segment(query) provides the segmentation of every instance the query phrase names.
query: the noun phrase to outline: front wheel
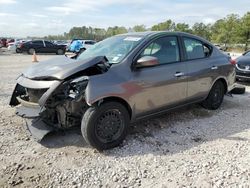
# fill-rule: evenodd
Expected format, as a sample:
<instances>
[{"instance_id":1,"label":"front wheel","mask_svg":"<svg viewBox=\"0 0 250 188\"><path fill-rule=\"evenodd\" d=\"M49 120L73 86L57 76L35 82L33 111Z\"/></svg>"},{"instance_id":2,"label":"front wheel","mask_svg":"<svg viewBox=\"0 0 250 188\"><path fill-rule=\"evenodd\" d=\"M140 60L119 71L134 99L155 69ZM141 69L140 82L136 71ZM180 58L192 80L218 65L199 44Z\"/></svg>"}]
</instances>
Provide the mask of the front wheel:
<instances>
[{"instance_id":1,"label":"front wheel","mask_svg":"<svg viewBox=\"0 0 250 188\"><path fill-rule=\"evenodd\" d=\"M21 53L22 52L21 49L17 48L16 49L16 53Z\"/></svg>"},{"instance_id":2,"label":"front wheel","mask_svg":"<svg viewBox=\"0 0 250 188\"><path fill-rule=\"evenodd\" d=\"M81 127L82 134L86 142L93 147L99 150L104 150L116 147L117 146L122 143L126 136L128 130L129 122L129 115L127 109L121 104L117 102L106 102L99 106L95 106L91 107L87 110L83 116L82 120Z\"/></svg>"},{"instance_id":3,"label":"front wheel","mask_svg":"<svg viewBox=\"0 0 250 188\"><path fill-rule=\"evenodd\" d=\"M225 88L224 84L220 81L217 81L213 86L207 98L202 102L202 106L207 109L211 110L215 110L219 108L221 105L223 101L225 92Z\"/></svg>"},{"instance_id":4,"label":"front wheel","mask_svg":"<svg viewBox=\"0 0 250 188\"><path fill-rule=\"evenodd\" d=\"M29 50L28 48L28 54L32 55L35 51L35 49L34 48L30 48Z\"/></svg>"},{"instance_id":5,"label":"front wheel","mask_svg":"<svg viewBox=\"0 0 250 188\"><path fill-rule=\"evenodd\" d=\"M58 49L57 51L57 55L63 55L65 53L63 49Z\"/></svg>"}]
</instances>

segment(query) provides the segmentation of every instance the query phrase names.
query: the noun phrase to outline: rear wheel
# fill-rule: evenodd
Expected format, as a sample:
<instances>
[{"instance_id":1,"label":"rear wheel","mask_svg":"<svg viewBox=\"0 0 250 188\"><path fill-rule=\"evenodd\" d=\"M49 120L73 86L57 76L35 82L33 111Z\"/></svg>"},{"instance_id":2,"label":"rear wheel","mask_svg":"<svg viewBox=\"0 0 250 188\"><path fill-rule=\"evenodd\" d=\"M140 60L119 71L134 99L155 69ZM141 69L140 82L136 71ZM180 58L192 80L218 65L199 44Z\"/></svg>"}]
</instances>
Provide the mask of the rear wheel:
<instances>
[{"instance_id":1,"label":"rear wheel","mask_svg":"<svg viewBox=\"0 0 250 188\"><path fill-rule=\"evenodd\" d=\"M58 55L63 55L64 54L64 50L60 49L58 49L57 52Z\"/></svg>"},{"instance_id":2,"label":"rear wheel","mask_svg":"<svg viewBox=\"0 0 250 188\"><path fill-rule=\"evenodd\" d=\"M31 48L27 51L29 52L27 53L32 55L35 51L35 49L33 48Z\"/></svg>"},{"instance_id":3,"label":"rear wheel","mask_svg":"<svg viewBox=\"0 0 250 188\"><path fill-rule=\"evenodd\" d=\"M221 105L223 101L225 92L225 87L222 81L217 81L213 86L207 98L202 102L202 106L207 109L211 110L215 110L219 108Z\"/></svg>"},{"instance_id":4,"label":"rear wheel","mask_svg":"<svg viewBox=\"0 0 250 188\"><path fill-rule=\"evenodd\" d=\"M122 104L115 102L109 102L101 104L100 106L94 106L89 108L85 113L82 120L81 127L82 134L86 142L95 148L99 150L103 150L113 148L117 146L122 143L122 142L126 136L129 124L129 115L127 110Z\"/></svg>"}]
</instances>

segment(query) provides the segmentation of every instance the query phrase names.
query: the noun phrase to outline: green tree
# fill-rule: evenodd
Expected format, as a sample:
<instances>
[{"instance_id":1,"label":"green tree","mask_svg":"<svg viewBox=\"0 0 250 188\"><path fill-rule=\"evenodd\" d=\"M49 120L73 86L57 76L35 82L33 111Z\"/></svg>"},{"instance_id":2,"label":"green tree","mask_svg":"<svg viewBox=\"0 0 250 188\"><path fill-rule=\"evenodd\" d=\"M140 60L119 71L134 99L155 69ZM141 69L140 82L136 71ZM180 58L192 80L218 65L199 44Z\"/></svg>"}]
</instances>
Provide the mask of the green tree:
<instances>
[{"instance_id":1,"label":"green tree","mask_svg":"<svg viewBox=\"0 0 250 188\"><path fill-rule=\"evenodd\" d=\"M192 31L189 26L188 24L184 23L177 23L175 26L174 30L177 31L191 33Z\"/></svg>"},{"instance_id":2,"label":"green tree","mask_svg":"<svg viewBox=\"0 0 250 188\"><path fill-rule=\"evenodd\" d=\"M135 32L143 32L147 30L145 25L137 25L135 26L134 26L132 30Z\"/></svg>"},{"instance_id":3,"label":"green tree","mask_svg":"<svg viewBox=\"0 0 250 188\"><path fill-rule=\"evenodd\" d=\"M248 45L250 41L250 12L247 12L242 18L240 24L239 38L239 42L244 43L245 45L245 51L248 50Z\"/></svg>"},{"instance_id":4,"label":"green tree","mask_svg":"<svg viewBox=\"0 0 250 188\"><path fill-rule=\"evenodd\" d=\"M157 24L153 26L152 26L151 30L154 31L165 31L165 30L169 31L173 31L175 27L175 23L171 20L167 20L167 21Z\"/></svg>"},{"instance_id":5,"label":"green tree","mask_svg":"<svg viewBox=\"0 0 250 188\"><path fill-rule=\"evenodd\" d=\"M208 40L212 39L211 38L211 25L206 25L203 23L195 23L192 28L192 32L193 34L204 38Z\"/></svg>"},{"instance_id":6,"label":"green tree","mask_svg":"<svg viewBox=\"0 0 250 188\"><path fill-rule=\"evenodd\" d=\"M107 29L106 36L108 37L113 36L119 34L127 33L128 32L126 28L125 27L121 27L115 26L114 27L110 27Z\"/></svg>"},{"instance_id":7,"label":"green tree","mask_svg":"<svg viewBox=\"0 0 250 188\"><path fill-rule=\"evenodd\" d=\"M216 21L214 25L212 27L212 40L215 42L219 43L223 43L227 46L228 44L232 44L237 42L238 32L239 34L240 23L240 19L238 15L234 14L231 14L226 17L226 18Z\"/></svg>"}]
</instances>

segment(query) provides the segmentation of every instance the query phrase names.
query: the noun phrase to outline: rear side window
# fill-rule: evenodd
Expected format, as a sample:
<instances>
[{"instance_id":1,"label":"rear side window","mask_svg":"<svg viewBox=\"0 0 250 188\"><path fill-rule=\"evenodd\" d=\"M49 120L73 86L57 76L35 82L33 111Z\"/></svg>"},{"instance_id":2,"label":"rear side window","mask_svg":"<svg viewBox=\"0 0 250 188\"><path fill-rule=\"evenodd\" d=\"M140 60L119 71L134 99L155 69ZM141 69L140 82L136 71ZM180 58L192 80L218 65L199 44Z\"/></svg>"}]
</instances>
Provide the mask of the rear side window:
<instances>
[{"instance_id":1,"label":"rear side window","mask_svg":"<svg viewBox=\"0 0 250 188\"><path fill-rule=\"evenodd\" d=\"M164 37L157 39L147 46L141 54L140 57L147 56L152 56L158 58L159 63L162 64L171 63L180 61L179 51L178 40L177 42L177 37Z\"/></svg>"},{"instance_id":2,"label":"rear side window","mask_svg":"<svg viewBox=\"0 0 250 188\"><path fill-rule=\"evenodd\" d=\"M48 46L52 46L53 44L51 42L47 41L45 41L45 45Z\"/></svg>"},{"instance_id":3,"label":"rear side window","mask_svg":"<svg viewBox=\"0 0 250 188\"><path fill-rule=\"evenodd\" d=\"M188 61L189 60L205 58L211 55L212 51L212 48L209 46L198 40L189 38L184 38L185 51L186 51Z\"/></svg>"},{"instance_id":4,"label":"rear side window","mask_svg":"<svg viewBox=\"0 0 250 188\"><path fill-rule=\"evenodd\" d=\"M43 42L41 41L33 41L30 43L38 45L43 45Z\"/></svg>"},{"instance_id":5,"label":"rear side window","mask_svg":"<svg viewBox=\"0 0 250 188\"><path fill-rule=\"evenodd\" d=\"M92 45L96 43L93 41L85 41L85 44L90 45Z\"/></svg>"}]
</instances>

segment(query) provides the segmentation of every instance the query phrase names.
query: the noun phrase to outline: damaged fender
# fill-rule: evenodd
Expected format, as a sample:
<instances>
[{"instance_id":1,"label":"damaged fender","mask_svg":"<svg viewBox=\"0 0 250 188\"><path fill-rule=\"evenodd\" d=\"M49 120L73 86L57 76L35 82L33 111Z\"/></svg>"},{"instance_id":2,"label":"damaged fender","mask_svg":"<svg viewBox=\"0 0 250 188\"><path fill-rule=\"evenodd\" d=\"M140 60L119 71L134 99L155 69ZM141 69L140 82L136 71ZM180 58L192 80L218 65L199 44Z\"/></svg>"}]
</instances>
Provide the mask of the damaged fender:
<instances>
[{"instance_id":1,"label":"damaged fender","mask_svg":"<svg viewBox=\"0 0 250 188\"><path fill-rule=\"evenodd\" d=\"M82 115L88 107L88 106L85 100L85 90L88 84L89 76L105 73L108 69L107 65L103 65L103 70L99 67L97 67L97 64L105 64L108 59L104 56L97 56L84 61L78 60L74 60L67 58L57 58L57 60L52 62L51 61L43 62L34 65L17 78L17 83L14 90L9 104L12 106L16 106L16 114L24 118L25 118L27 127L33 136L35 138L39 141L47 134L53 130L69 128L76 125L80 124ZM74 91L75 88L78 91Z\"/></svg>"}]
</instances>

